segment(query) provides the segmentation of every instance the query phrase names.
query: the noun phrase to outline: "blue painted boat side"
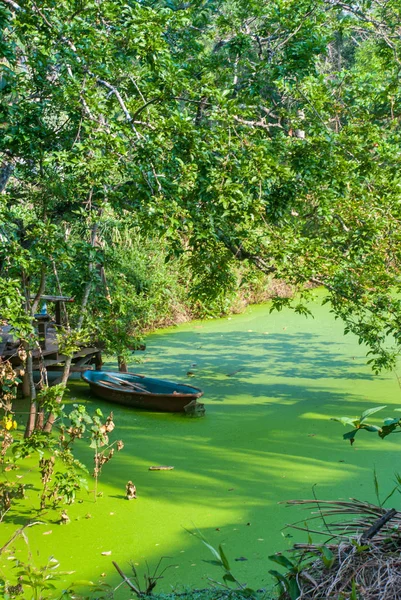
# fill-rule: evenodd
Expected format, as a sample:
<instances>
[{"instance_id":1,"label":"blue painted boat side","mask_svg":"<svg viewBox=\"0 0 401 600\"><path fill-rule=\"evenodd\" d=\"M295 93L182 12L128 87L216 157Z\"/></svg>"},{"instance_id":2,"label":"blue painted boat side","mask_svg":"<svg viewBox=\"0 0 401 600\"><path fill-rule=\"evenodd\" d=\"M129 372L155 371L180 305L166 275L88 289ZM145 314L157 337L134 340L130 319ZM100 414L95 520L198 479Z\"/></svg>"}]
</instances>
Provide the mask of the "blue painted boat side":
<instances>
[{"instance_id":1,"label":"blue painted boat side","mask_svg":"<svg viewBox=\"0 0 401 600\"><path fill-rule=\"evenodd\" d=\"M82 378L89 383L97 383L101 386L101 381L107 381L112 384L116 384L112 377L117 377L128 382L137 383L145 388L149 392L153 394L173 394L174 392L177 394L196 394L202 391L201 390L193 386L156 378L148 377L138 374L104 371L93 371L89 370L82 373ZM134 390L128 390L131 392Z\"/></svg>"}]
</instances>

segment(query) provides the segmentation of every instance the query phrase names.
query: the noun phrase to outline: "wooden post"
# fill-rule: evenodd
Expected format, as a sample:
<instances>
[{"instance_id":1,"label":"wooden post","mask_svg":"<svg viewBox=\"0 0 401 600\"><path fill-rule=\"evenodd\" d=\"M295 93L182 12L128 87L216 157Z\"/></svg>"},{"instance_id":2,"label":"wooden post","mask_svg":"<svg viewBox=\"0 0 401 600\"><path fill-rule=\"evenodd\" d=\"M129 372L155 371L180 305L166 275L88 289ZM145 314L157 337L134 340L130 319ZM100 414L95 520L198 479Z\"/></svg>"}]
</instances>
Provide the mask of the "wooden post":
<instances>
[{"instance_id":1,"label":"wooden post","mask_svg":"<svg viewBox=\"0 0 401 600\"><path fill-rule=\"evenodd\" d=\"M25 370L22 381L22 393L24 398L30 397L30 387L29 376L26 370Z\"/></svg>"},{"instance_id":2,"label":"wooden post","mask_svg":"<svg viewBox=\"0 0 401 600\"><path fill-rule=\"evenodd\" d=\"M47 323L43 321L44 322L40 321L38 323L37 329L38 327L39 342L40 348L46 350L46 343L47 327Z\"/></svg>"},{"instance_id":3,"label":"wooden post","mask_svg":"<svg viewBox=\"0 0 401 600\"><path fill-rule=\"evenodd\" d=\"M51 317L47 314L35 314L35 320L39 336L39 340L40 348L45 350L47 341L47 327Z\"/></svg>"},{"instance_id":4,"label":"wooden post","mask_svg":"<svg viewBox=\"0 0 401 600\"><path fill-rule=\"evenodd\" d=\"M95 361L95 369L97 370L101 370L103 365L102 356L101 352L100 351L96 353L94 357Z\"/></svg>"},{"instance_id":5,"label":"wooden post","mask_svg":"<svg viewBox=\"0 0 401 600\"><path fill-rule=\"evenodd\" d=\"M62 325L61 312L61 301L56 301L55 304L55 321L56 325L60 326Z\"/></svg>"}]
</instances>

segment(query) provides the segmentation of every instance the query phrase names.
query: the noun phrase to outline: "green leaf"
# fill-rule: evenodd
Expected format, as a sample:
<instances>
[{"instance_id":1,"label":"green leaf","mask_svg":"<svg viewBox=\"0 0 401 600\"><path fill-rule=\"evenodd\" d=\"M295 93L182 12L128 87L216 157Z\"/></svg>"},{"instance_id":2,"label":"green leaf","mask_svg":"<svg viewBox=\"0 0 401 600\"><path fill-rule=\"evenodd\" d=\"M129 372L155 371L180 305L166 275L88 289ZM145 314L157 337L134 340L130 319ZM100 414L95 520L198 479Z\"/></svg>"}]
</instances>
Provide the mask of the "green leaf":
<instances>
[{"instance_id":1,"label":"green leaf","mask_svg":"<svg viewBox=\"0 0 401 600\"><path fill-rule=\"evenodd\" d=\"M295 564L290 560L286 557L280 554L276 554L268 557L269 559L270 560L290 570L294 568Z\"/></svg>"},{"instance_id":2,"label":"green leaf","mask_svg":"<svg viewBox=\"0 0 401 600\"><path fill-rule=\"evenodd\" d=\"M277 579L280 583L284 584L287 589L287 580L285 576L281 573L275 570L269 570L268 572Z\"/></svg>"},{"instance_id":3,"label":"green leaf","mask_svg":"<svg viewBox=\"0 0 401 600\"><path fill-rule=\"evenodd\" d=\"M320 550L322 554L322 559L324 564L326 568L330 569L333 565L335 560L335 557L332 552L328 547L324 545L320 547Z\"/></svg>"},{"instance_id":4,"label":"green leaf","mask_svg":"<svg viewBox=\"0 0 401 600\"><path fill-rule=\"evenodd\" d=\"M219 545L218 550L220 557L221 563L222 563L224 568L228 571L230 571L230 566L221 545Z\"/></svg>"},{"instance_id":5,"label":"green leaf","mask_svg":"<svg viewBox=\"0 0 401 600\"><path fill-rule=\"evenodd\" d=\"M373 425L363 425L362 424L361 429L364 429L370 432L376 432L376 433L381 431L381 428L377 426Z\"/></svg>"},{"instance_id":6,"label":"green leaf","mask_svg":"<svg viewBox=\"0 0 401 600\"><path fill-rule=\"evenodd\" d=\"M398 423L394 423L389 425L384 425L378 433L379 437L383 439L392 433L397 429L398 425Z\"/></svg>"},{"instance_id":7,"label":"green leaf","mask_svg":"<svg viewBox=\"0 0 401 600\"><path fill-rule=\"evenodd\" d=\"M343 439L346 440L352 440L354 439L356 435L359 430L360 429L354 429L353 431L345 433L343 436Z\"/></svg>"},{"instance_id":8,"label":"green leaf","mask_svg":"<svg viewBox=\"0 0 401 600\"><path fill-rule=\"evenodd\" d=\"M394 418L386 418L388 419L384 419L384 425L386 426L395 425L400 423L400 419Z\"/></svg>"},{"instance_id":9,"label":"green leaf","mask_svg":"<svg viewBox=\"0 0 401 600\"><path fill-rule=\"evenodd\" d=\"M332 417L330 420L339 422L343 424L344 425L350 425L354 427L358 424L359 424L359 420L346 417Z\"/></svg>"},{"instance_id":10,"label":"green leaf","mask_svg":"<svg viewBox=\"0 0 401 600\"><path fill-rule=\"evenodd\" d=\"M245 597L246 598L254 598L256 597L256 593L255 590L252 589L247 587L248 588L242 589L241 588L240 595Z\"/></svg>"},{"instance_id":11,"label":"green leaf","mask_svg":"<svg viewBox=\"0 0 401 600\"><path fill-rule=\"evenodd\" d=\"M301 592L297 582L294 578L292 578L288 581L287 586L287 590L290 596L291 600L298 600L299 596L300 596Z\"/></svg>"},{"instance_id":12,"label":"green leaf","mask_svg":"<svg viewBox=\"0 0 401 600\"><path fill-rule=\"evenodd\" d=\"M355 580L353 578L352 583L352 588L350 598L350 600L358 600L358 598L356 586Z\"/></svg>"},{"instance_id":13,"label":"green leaf","mask_svg":"<svg viewBox=\"0 0 401 600\"><path fill-rule=\"evenodd\" d=\"M374 468L373 475L374 487L376 496L379 506L382 506L380 499L379 486L378 478L377 475L376 468Z\"/></svg>"},{"instance_id":14,"label":"green leaf","mask_svg":"<svg viewBox=\"0 0 401 600\"><path fill-rule=\"evenodd\" d=\"M365 410L361 415L360 420L361 423L369 416L386 408L386 405L382 406L376 407L369 409Z\"/></svg>"},{"instance_id":15,"label":"green leaf","mask_svg":"<svg viewBox=\"0 0 401 600\"><path fill-rule=\"evenodd\" d=\"M206 539L200 531L200 530L196 529L197 533L199 536L202 542L209 550L216 559L218 563L224 566L220 552L221 545L220 547L219 545L219 551L214 548ZM196 536L196 534L188 530L190 534ZM225 559L224 552L223 554L223 555ZM228 569L229 571L229 566Z\"/></svg>"}]
</instances>

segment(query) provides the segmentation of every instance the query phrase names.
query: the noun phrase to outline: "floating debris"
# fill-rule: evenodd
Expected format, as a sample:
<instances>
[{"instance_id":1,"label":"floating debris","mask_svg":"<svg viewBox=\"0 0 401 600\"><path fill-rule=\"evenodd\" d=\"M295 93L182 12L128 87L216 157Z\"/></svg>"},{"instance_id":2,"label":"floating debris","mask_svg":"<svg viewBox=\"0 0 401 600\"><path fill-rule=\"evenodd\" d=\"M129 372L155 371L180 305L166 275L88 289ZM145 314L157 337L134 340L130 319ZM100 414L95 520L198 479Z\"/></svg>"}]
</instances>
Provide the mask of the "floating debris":
<instances>
[{"instance_id":1,"label":"floating debris","mask_svg":"<svg viewBox=\"0 0 401 600\"><path fill-rule=\"evenodd\" d=\"M60 516L60 520L59 523L62 524L68 524L70 521L69 515L68 515L66 510L63 510Z\"/></svg>"},{"instance_id":2,"label":"floating debris","mask_svg":"<svg viewBox=\"0 0 401 600\"><path fill-rule=\"evenodd\" d=\"M228 377L232 377L238 373L244 370L244 368L240 368L231 373L225 375Z\"/></svg>"},{"instance_id":3,"label":"floating debris","mask_svg":"<svg viewBox=\"0 0 401 600\"><path fill-rule=\"evenodd\" d=\"M190 401L185 407L184 405L184 410L187 415L194 417L201 417L205 415L205 407L203 403L200 403L195 400Z\"/></svg>"},{"instance_id":4,"label":"floating debris","mask_svg":"<svg viewBox=\"0 0 401 600\"><path fill-rule=\"evenodd\" d=\"M126 486L126 496L128 500L135 499L137 499L136 490L136 486L131 482L133 481L128 481L128 482Z\"/></svg>"},{"instance_id":5,"label":"floating debris","mask_svg":"<svg viewBox=\"0 0 401 600\"><path fill-rule=\"evenodd\" d=\"M166 466L160 465L162 466L150 466L149 469L151 471L156 471L173 470L174 468L174 466Z\"/></svg>"}]
</instances>

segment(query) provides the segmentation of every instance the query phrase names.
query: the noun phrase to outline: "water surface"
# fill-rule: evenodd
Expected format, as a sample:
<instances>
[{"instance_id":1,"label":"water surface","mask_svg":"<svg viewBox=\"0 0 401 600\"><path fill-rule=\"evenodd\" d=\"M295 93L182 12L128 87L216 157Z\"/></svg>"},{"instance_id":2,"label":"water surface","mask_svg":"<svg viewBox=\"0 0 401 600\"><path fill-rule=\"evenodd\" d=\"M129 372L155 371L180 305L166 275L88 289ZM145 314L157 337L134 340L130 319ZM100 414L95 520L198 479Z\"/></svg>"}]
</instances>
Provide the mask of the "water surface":
<instances>
[{"instance_id":1,"label":"water surface","mask_svg":"<svg viewBox=\"0 0 401 600\"><path fill-rule=\"evenodd\" d=\"M283 525L303 518L304 512L278 503L288 499L312 497L312 487L321 499L356 497L373 501L372 469L375 465L386 492L398 467L399 439L381 441L371 434L362 435L353 448L341 439L344 428L330 420L330 416L357 415L365 409L382 403L391 406L382 416L391 415L391 408L401 404L401 393L394 374L374 376L366 365L365 349L351 336L344 336L341 324L320 303L319 293L313 308L315 319L305 318L287 310L270 314L268 305L249 308L245 314L219 320L195 322L164 330L148 337L143 365L132 364L130 369L153 376L190 382L203 389L207 413L204 419L192 419L184 416L136 411L91 399L83 382L70 382L71 397L114 412L117 437L124 440L126 448L104 467L99 486L104 496L94 503L92 495L82 495L83 502L67 508L72 522L64 527L54 522L57 515L49 511L46 524L29 529L28 538L33 557L38 565L54 554L64 571L75 571L66 580L104 578L115 586L120 581L111 564L113 559L129 574L129 561L133 561L141 573L147 560L152 568L162 556L172 557L163 562L170 565L158 587L165 591L188 585L205 588L208 577L221 580L221 574L205 547L186 531L198 528L214 546L222 544L239 579L259 588L270 585L268 554L287 548L294 540L305 541L302 532L290 538ZM132 480L138 489L138 500L126 501L124 494L126 481ZM13 524L3 525L2 540L25 518L12 513ZM150 465L173 465L173 472L149 472ZM11 547L15 556L25 556L24 542ZM81 447L80 456L91 467L90 451ZM38 506L37 491L29 492L29 502ZM0 567L10 570L5 555L0 558ZM122 588L115 597L128 598Z\"/></svg>"}]
</instances>

